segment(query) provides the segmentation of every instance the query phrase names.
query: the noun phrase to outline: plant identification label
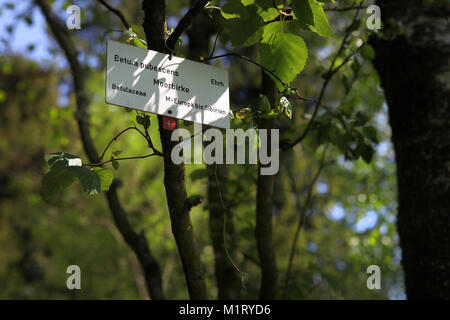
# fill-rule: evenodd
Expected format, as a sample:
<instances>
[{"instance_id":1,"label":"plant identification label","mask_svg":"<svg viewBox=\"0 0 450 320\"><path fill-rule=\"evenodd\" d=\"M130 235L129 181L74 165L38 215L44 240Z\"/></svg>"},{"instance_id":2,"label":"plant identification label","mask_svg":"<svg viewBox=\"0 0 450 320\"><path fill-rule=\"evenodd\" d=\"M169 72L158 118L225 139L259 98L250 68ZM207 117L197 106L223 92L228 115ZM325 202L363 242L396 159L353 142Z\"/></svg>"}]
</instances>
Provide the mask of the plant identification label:
<instances>
[{"instance_id":1,"label":"plant identification label","mask_svg":"<svg viewBox=\"0 0 450 320\"><path fill-rule=\"evenodd\" d=\"M162 115L196 122L224 128L230 128L229 111L229 87L227 70L174 56L169 60L169 55L124 44L109 40L107 44L106 85L106 103L122 106Z\"/></svg>"}]
</instances>

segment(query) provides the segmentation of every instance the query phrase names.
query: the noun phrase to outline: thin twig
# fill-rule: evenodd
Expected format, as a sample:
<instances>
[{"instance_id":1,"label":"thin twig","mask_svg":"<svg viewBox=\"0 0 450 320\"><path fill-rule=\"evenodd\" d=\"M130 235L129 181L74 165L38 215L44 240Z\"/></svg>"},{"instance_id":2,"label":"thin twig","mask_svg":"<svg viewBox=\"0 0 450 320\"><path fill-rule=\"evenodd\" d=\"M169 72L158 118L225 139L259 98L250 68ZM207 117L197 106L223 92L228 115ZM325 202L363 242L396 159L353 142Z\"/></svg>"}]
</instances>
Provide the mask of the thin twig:
<instances>
[{"instance_id":1,"label":"thin twig","mask_svg":"<svg viewBox=\"0 0 450 320\"><path fill-rule=\"evenodd\" d=\"M120 136L129 130L135 130L146 139L147 142L150 149L157 155L162 156L162 152L158 151L154 146L150 136L147 130L147 128L145 128L145 134L140 130L133 124L135 126L125 128L112 138L105 148L101 155L100 160L103 160L103 158L106 152L113 142L117 140Z\"/></svg>"},{"instance_id":2,"label":"thin twig","mask_svg":"<svg viewBox=\"0 0 450 320\"><path fill-rule=\"evenodd\" d=\"M92 164L83 164L83 166L96 167L100 167L104 165L113 161L119 161L135 159L140 159L147 158L152 156L156 156L159 154L154 153L143 156L136 156L130 157L116 158L108 160L103 162Z\"/></svg>"},{"instance_id":3,"label":"thin twig","mask_svg":"<svg viewBox=\"0 0 450 320\"><path fill-rule=\"evenodd\" d=\"M338 12L347 11L356 10L365 9L369 7L367 6L362 5L360 6L356 6L352 5L352 6L340 8L337 7L333 8L326 8L323 10L328 11L334 11Z\"/></svg>"},{"instance_id":4,"label":"thin twig","mask_svg":"<svg viewBox=\"0 0 450 320\"><path fill-rule=\"evenodd\" d=\"M357 10L366 9L370 7L370 5L363 5L355 6L357 5L353 5L351 6L346 7L338 8L340 7L328 8L324 8L325 11L344 12L345 11ZM384 3L386 4L377 3L376 5L380 7L388 7L394 5L396 5L394 1L393 3Z\"/></svg>"},{"instance_id":5,"label":"thin twig","mask_svg":"<svg viewBox=\"0 0 450 320\"><path fill-rule=\"evenodd\" d=\"M305 98L299 94L297 89L291 86L287 83L285 82L275 74L275 70L271 70L258 63L250 58L247 57L237 53L227 53L222 55L214 56L210 57L202 60L201 63L205 62L209 60L221 58L228 56L232 56L240 58L249 62L257 66L263 70L267 73L271 75L283 85L286 89L290 89L294 91L299 99L303 101L312 101L309 99Z\"/></svg>"},{"instance_id":6,"label":"thin twig","mask_svg":"<svg viewBox=\"0 0 450 320\"><path fill-rule=\"evenodd\" d=\"M240 274L243 288L245 289L245 274L242 272L240 270L233 261L229 252L228 249L226 241L226 235L227 213L227 209L224 202L221 191L219 181L217 175L217 163L215 163L214 172L216 185L223 210L224 219L223 220L224 224L223 225L222 233L223 239L223 243L225 251L227 258L236 271Z\"/></svg>"},{"instance_id":7,"label":"thin twig","mask_svg":"<svg viewBox=\"0 0 450 320\"><path fill-rule=\"evenodd\" d=\"M176 43L181 35L191 24L195 16L197 16L204 8L207 4L209 0L200 0L192 7L188 11L179 22L174 30L167 39L166 44L169 50L169 51L173 52Z\"/></svg>"},{"instance_id":8,"label":"thin twig","mask_svg":"<svg viewBox=\"0 0 450 320\"><path fill-rule=\"evenodd\" d=\"M89 130L89 122L88 107L90 102L86 87L86 77L88 73L85 68L78 59L78 52L73 41L73 34L69 33L66 27L54 12L48 2L43 0L35 0L46 20L57 42L62 49L69 63L72 73L73 83L76 100L77 111L75 115L79 129L82 143L89 160L94 163L99 162L100 159L93 140ZM118 183L115 179L109 189L105 194L115 224L126 242L132 249L138 258L145 276L147 287L152 299L164 299L164 295L161 284L161 270L158 262L149 248L145 235L136 231L130 222L127 212L123 207L117 193Z\"/></svg>"},{"instance_id":9,"label":"thin twig","mask_svg":"<svg viewBox=\"0 0 450 320\"><path fill-rule=\"evenodd\" d=\"M215 51L217 42L221 32L220 30L217 34L216 38L215 39L214 44L212 49L211 54L210 54L208 59L212 58Z\"/></svg>"},{"instance_id":10,"label":"thin twig","mask_svg":"<svg viewBox=\"0 0 450 320\"><path fill-rule=\"evenodd\" d=\"M121 11L111 6L103 0L97 0L110 11L114 13L114 14L118 16L124 26L126 30L130 29L131 26L130 25L127 21L125 17Z\"/></svg>"},{"instance_id":11,"label":"thin twig","mask_svg":"<svg viewBox=\"0 0 450 320\"><path fill-rule=\"evenodd\" d=\"M107 150L113 142L117 140L120 136L129 130L134 129L138 129L134 127L129 127L121 131L112 139L111 140L107 145L102 153L100 157L100 160L103 160L103 158Z\"/></svg>"},{"instance_id":12,"label":"thin twig","mask_svg":"<svg viewBox=\"0 0 450 320\"><path fill-rule=\"evenodd\" d=\"M297 245L299 235L302 228L305 222L306 216L306 212L310 205L312 198L313 189L322 171L326 164L325 162L325 158L328 145L326 145L323 152L319 165L318 169L312 180L309 184L307 190L307 195L306 200L303 206L300 206L300 203L298 199L299 196L298 191L296 186L296 182L292 175L290 181L292 190L296 198L296 206L299 213L299 217L291 248L290 252L288 265L284 283L283 292L284 296L290 281L291 274L293 262Z\"/></svg>"},{"instance_id":13,"label":"thin twig","mask_svg":"<svg viewBox=\"0 0 450 320\"><path fill-rule=\"evenodd\" d=\"M347 43L348 38L351 32L351 26L356 22L359 12L358 8L351 23L347 29L343 39L337 52L334 57L327 73L323 84L320 92L318 98L315 103L315 107L312 115L305 129L301 135L293 142L286 144L282 147L283 151L291 148L302 141L306 137L309 132L316 117L320 108L321 104L323 98L328 85L332 78L340 68L347 63L354 54L349 55L340 66L334 69L335 62L340 55L343 49ZM362 47L363 46L359 46L358 50Z\"/></svg>"}]
</instances>

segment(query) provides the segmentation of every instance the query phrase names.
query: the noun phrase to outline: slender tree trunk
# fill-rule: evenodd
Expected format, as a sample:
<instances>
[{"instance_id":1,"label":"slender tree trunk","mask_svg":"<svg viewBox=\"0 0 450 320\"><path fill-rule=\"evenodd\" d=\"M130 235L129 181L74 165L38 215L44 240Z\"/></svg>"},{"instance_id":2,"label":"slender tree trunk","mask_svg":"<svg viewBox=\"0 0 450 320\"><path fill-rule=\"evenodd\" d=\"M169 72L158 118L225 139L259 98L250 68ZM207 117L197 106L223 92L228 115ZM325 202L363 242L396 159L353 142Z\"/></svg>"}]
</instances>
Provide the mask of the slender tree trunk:
<instances>
[{"instance_id":1,"label":"slender tree trunk","mask_svg":"<svg viewBox=\"0 0 450 320\"><path fill-rule=\"evenodd\" d=\"M154 300L159 300L164 299L164 295L162 287L162 276L160 267L158 262L151 252L148 245L146 237L143 231L138 234L133 228L128 218L128 213L123 208L118 197L117 190L117 182L113 182L106 194L109 207L112 213L115 224L119 230L126 242L134 251L140 263L146 282L147 287L151 298Z\"/></svg>"},{"instance_id":2,"label":"slender tree trunk","mask_svg":"<svg viewBox=\"0 0 450 320\"><path fill-rule=\"evenodd\" d=\"M259 258L262 274L260 291L259 295L260 299L274 299L276 295L277 289L278 271L276 262L275 249L273 244L272 229L273 198L274 188L274 175L261 175L259 171L262 165L259 162L258 169L257 196L256 211L256 228L255 233ZM262 76L262 93L268 97L271 105L274 105L276 94L276 88L274 82L263 71ZM274 119L261 119L259 126L260 129L272 129L274 125ZM268 150L271 150L270 145L270 133L268 133Z\"/></svg>"},{"instance_id":3,"label":"slender tree trunk","mask_svg":"<svg viewBox=\"0 0 450 320\"><path fill-rule=\"evenodd\" d=\"M207 165L208 177L208 200L210 215L209 223L210 227L210 234L214 250L215 260L215 272L218 289L218 298L222 300L239 299L242 284L240 276L230 260L235 258L234 252L236 251L238 242L237 235L234 228L232 211L229 208L225 196L227 193L228 173L228 169L227 165Z\"/></svg>"},{"instance_id":4,"label":"slender tree trunk","mask_svg":"<svg viewBox=\"0 0 450 320\"><path fill-rule=\"evenodd\" d=\"M402 22L405 32L387 40L374 37L371 42L376 51L375 66L379 74L389 108L390 124L392 128L392 139L396 155L398 186L398 219L397 223L402 251L402 261L405 277L406 292L409 299L450 299L450 121L450 109L449 105L450 91L449 63L450 43L448 18L450 14L449 6L438 8L435 4L428 6L423 5L423 1L408 1L404 0L393 3L389 1L377 1L381 7L385 31L393 29L388 21Z\"/></svg>"},{"instance_id":5,"label":"slender tree trunk","mask_svg":"<svg viewBox=\"0 0 450 320\"><path fill-rule=\"evenodd\" d=\"M171 142L171 135L172 131L163 129L162 122L162 117L158 116L160 135L164 156L164 182L169 210L173 234L177 245L187 283L189 294L191 299L208 299L203 267L194 234L190 218L190 211L193 205L192 201L187 196L185 181L185 169L184 164L176 165L171 161L171 150L179 142ZM165 44L166 34L166 23L165 0L144 0L142 7L145 13L143 25L146 36L149 49L155 50L161 52L168 52Z\"/></svg>"},{"instance_id":6,"label":"slender tree trunk","mask_svg":"<svg viewBox=\"0 0 450 320\"><path fill-rule=\"evenodd\" d=\"M76 99L77 110L75 114L84 150L91 163L100 163L100 158L95 146L89 128L89 120L88 107L90 102L86 90L85 82L87 74L87 70L78 62L78 53L74 44L64 25L54 13L51 8L45 0L37 0L36 2L45 17L48 24L54 35L56 40L63 51L69 63L71 69ZM164 299L161 277L161 271L158 262L151 252L144 233L137 234L129 222L127 213L123 208L118 197L117 190L117 180L105 194L117 228L136 255L139 261L146 280L146 283L151 299Z\"/></svg>"},{"instance_id":7,"label":"slender tree trunk","mask_svg":"<svg viewBox=\"0 0 450 320\"><path fill-rule=\"evenodd\" d=\"M234 258L234 253L237 247L237 236L234 229L233 218L232 212L227 203L228 166L225 164L215 164L211 165L207 165L207 174L208 184L207 193L209 213L209 219L210 235L214 251L215 263L214 262L216 280L218 289L218 299L224 300L235 299L239 299L241 287L242 286L240 277L228 258L224 241L224 222L226 222L225 238L229 254ZM210 37L218 32L212 20L205 15L200 15L192 24L192 25L187 31L189 38L188 53L188 57L192 59L198 60L202 57L207 58L210 53ZM198 1L191 0L191 7ZM219 182L219 187L216 182L216 177ZM226 212L227 216L225 221L224 213ZM222 200L224 201L225 209L223 207Z\"/></svg>"}]
</instances>

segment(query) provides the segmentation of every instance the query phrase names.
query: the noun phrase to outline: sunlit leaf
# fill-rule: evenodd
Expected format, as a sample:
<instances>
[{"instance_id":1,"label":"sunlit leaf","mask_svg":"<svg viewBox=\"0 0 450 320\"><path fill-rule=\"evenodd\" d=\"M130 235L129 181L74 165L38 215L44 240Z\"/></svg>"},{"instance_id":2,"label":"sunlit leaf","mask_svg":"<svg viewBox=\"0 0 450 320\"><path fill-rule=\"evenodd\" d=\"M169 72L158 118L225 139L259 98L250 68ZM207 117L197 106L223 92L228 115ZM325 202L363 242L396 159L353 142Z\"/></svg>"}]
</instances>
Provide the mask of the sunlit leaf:
<instances>
[{"instance_id":1,"label":"sunlit leaf","mask_svg":"<svg viewBox=\"0 0 450 320\"><path fill-rule=\"evenodd\" d=\"M302 27L317 33L318 34L325 37L330 37L330 38L334 36L331 28L329 24L328 19L323 9L321 4L314 0L292 0L292 8L295 18Z\"/></svg>"},{"instance_id":2,"label":"sunlit leaf","mask_svg":"<svg viewBox=\"0 0 450 320\"><path fill-rule=\"evenodd\" d=\"M285 32L282 31L280 22L276 21L269 24L264 27L264 32L260 47L261 62L264 67L274 72L276 76L277 76L286 83L290 83L304 68L308 55L307 48L303 40L300 36ZM269 73L268 73L274 80L281 92L284 88L283 84Z\"/></svg>"},{"instance_id":3,"label":"sunlit leaf","mask_svg":"<svg viewBox=\"0 0 450 320\"><path fill-rule=\"evenodd\" d=\"M94 170L98 175L100 179L101 187L101 191L105 191L109 190L109 188L113 180L114 176L113 172L111 170L104 168L95 168Z\"/></svg>"}]
</instances>

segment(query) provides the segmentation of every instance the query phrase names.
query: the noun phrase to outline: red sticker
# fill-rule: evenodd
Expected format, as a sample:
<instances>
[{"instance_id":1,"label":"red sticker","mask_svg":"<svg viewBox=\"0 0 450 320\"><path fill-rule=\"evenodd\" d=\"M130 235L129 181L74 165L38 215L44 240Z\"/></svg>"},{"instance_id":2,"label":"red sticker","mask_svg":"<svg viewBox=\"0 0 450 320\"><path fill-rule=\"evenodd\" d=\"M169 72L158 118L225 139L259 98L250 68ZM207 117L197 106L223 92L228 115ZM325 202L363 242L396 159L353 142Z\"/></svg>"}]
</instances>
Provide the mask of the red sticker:
<instances>
[{"instance_id":1,"label":"red sticker","mask_svg":"<svg viewBox=\"0 0 450 320\"><path fill-rule=\"evenodd\" d=\"M176 119L169 117L163 117L163 128L166 129L171 130L175 130L176 128Z\"/></svg>"}]
</instances>

